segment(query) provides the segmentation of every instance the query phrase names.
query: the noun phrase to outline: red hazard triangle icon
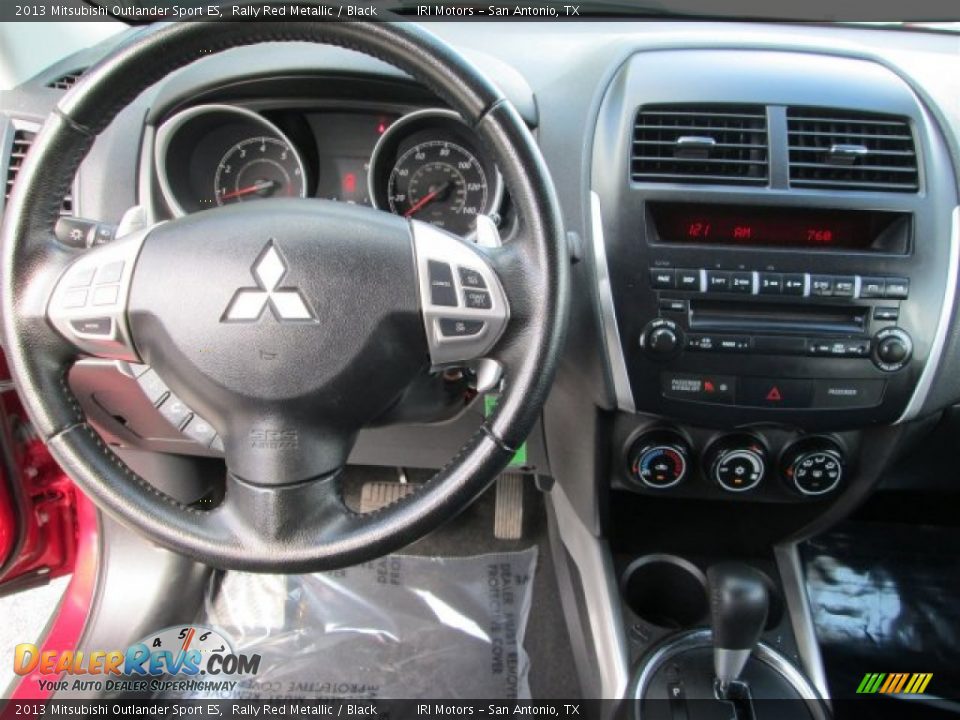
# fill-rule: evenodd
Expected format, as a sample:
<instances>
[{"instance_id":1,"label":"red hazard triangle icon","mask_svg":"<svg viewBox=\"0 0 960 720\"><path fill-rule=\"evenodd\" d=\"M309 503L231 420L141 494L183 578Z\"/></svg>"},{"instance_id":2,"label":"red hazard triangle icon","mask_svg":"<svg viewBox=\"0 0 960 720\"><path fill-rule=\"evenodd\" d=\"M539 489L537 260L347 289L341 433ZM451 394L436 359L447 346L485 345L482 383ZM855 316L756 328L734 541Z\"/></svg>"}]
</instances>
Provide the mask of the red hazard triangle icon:
<instances>
[{"instance_id":1,"label":"red hazard triangle icon","mask_svg":"<svg viewBox=\"0 0 960 720\"><path fill-rule=\"evenodd\" d=\"M782 396L780 391L777 386L773 386L770 390L766 396L766 401L777 402L782 400Z\"/></svg>"}]
</instances>

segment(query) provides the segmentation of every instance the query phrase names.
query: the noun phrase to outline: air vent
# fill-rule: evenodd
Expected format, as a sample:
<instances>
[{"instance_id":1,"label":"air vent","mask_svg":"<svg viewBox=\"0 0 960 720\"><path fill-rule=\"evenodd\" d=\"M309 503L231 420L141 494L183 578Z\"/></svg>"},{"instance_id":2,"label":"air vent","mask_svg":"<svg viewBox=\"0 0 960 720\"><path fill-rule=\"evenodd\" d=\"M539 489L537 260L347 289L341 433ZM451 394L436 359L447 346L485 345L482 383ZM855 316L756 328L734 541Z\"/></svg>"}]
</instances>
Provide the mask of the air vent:
<instances>
[{"instance_id":1,"label":"air vent","mask_svg":"<svg viewBox=\"0 0 960 720\"><path fill-rule=\"evenodd\" d=\"M874 190L900 192L916 192L918 188L918 167L915 143L908 120L900 117L831 109L789 108L787 113L791 186L845 190Z\"/></svg>"},{"instance_id":2,"label":"air vent","mask_svg":"<svg viewBox=\"0 0 960 720\"><path fill-rule=\"evenodd\" d=\"M85 72L85 68L68 72L47 83L47 87L60 90L67 90L73 87L78 82L80 78Z\"/></svg>"},{"instance_id":3,"label":"air vent","mask_svg":"<svg viewBox=\"0 0 960 720\"><path fill-rule=\"evenodd\" d=\"M27 154L36 136L36 132L23 129L15 130L7 167L5 190L5 204L9 199L12 192L13 186ZM68 193L63 199L60 211L61 216L73 216L73 193Z\"/></svg>"},{"instance_id":4,"label":"air vent","mask_svg":"<svg viewBox=\"0 0 960 720\"><path fill-rule=\"evenodd\" d=\"M641 108L636 118L631 155L631 176L633 181L762 185L767 183L768 171L767 128L765 107L755 106L710 104L706 105L652 105Z\"/></svg>"}]
</instances>

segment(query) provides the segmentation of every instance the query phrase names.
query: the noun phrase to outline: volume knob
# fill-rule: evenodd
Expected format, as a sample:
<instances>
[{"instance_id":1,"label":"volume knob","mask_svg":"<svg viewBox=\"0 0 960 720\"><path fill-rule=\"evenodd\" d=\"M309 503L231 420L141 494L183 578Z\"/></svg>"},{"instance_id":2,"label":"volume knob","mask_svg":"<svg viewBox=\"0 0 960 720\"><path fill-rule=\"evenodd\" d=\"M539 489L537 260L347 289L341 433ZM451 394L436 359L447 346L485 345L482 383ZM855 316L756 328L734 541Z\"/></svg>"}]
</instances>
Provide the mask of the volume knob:
<instances>
[{"instance_id":1,"label":"volume knob","mask_svg":"<svg viewBox=\"0 0 960 720\"><path fill-rule=\"evenodd\" d=\"M649 355L657 359L669 359L678 353L682 348L682 333L678 326L673 321L662 319L657 319L652 321L645 327L640 339L640 345Z\"/></svg>"},{"instance_id":2,"label":"volume knob","mask_svg":"<svg viewBox=\"0 0 960 720\"><path fill-rule=\"evenodd\" d=\"M913 349L912 340L907 332L900 328L892 327L881 330L875 337L875 344L873 354L873 359L876 366L882 370L890 372L901 369L910 359Z\"/></svg>"}]
</instances>

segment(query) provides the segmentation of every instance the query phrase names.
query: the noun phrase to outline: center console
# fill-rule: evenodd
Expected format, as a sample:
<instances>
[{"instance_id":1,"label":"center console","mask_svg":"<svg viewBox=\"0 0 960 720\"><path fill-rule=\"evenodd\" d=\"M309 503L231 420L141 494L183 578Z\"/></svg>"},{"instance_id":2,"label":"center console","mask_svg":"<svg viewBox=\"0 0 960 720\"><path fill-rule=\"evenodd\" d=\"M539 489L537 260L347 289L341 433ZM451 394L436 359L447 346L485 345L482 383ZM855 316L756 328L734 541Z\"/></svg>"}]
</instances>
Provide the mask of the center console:
<instances>
[{"instance_id":1,"label":"center console","mask_svg":"<svg viewBox=\"0 0 960 720\"><path fill-rule=\"evenodd\" d=\"M799 53L702 49L638 53L617 73L601 106L594 148L591 202L593 244L608 365L618 408L611 440L611 487L650 495L789 503L820 502L842 492L856 478L863 429L909 420L920 412L944 343L947 315L956 283L957 239L952 219L954 184L939 133L909 85L891 72L868 61Z\"/></svg>"}]
</instances>

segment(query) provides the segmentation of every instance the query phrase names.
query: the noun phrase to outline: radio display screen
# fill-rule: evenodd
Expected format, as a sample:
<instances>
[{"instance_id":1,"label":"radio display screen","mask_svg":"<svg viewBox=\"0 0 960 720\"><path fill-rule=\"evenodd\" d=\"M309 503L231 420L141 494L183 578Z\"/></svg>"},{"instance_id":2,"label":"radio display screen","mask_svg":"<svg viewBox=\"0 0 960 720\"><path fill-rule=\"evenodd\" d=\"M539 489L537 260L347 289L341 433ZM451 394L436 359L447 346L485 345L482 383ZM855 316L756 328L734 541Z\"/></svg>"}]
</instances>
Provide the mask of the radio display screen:
<instances>
[{"instance_id":1,"label":"radio display screen","mask_svg":"<svg viewBox=\"0 0 960 720\"><path fill-rule=\"evenodd\" d=\"M660 242L674 244L738 246L824 250L870 251L903 254L908 250L909 214L880 211L769 207L689 203L651 202L648 206Z\"/></svg>"}]
</instances>

